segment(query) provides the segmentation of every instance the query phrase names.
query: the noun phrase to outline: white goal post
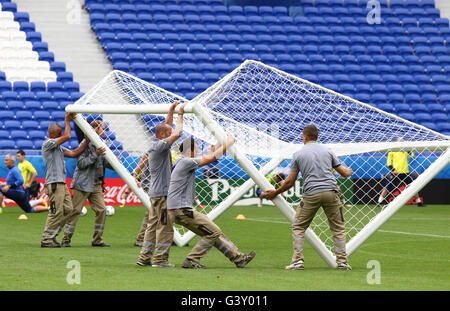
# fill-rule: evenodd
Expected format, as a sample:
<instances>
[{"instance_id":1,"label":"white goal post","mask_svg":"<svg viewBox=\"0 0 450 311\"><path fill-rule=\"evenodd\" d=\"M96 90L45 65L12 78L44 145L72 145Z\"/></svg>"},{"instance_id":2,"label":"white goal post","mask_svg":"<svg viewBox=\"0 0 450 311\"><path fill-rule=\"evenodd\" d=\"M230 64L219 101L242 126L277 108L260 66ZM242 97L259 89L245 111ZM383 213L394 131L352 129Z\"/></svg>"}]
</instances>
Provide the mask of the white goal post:
<instances>
[{"instance_id":1,"label":"white goal post","mask_svg":"<svg viewBox=\"0 0 450 311\"><path fill-rule=\"evenodd\" d=\"M348 234L347 253L351 254L398 210L405 204L435 176L450 163L450 138L446 136L378 109L256 61L247 61L188 103L185 111L184 135L196 137L205 152L209 145L224 141L227 132L233 134L238 141L229 150L229 154L220 164L224 175L217 179L202 178L201 171L197 172L197 193L203 206L197 208L213 220L244 197L254 204L258 200L254 194L255 184L263 191L273 187L266 177L268 173L286 169L294 153L302 147L300 136L302 128L309 124L316 124L319 129L319 140L333 150L345 165L353 168L355 177L347 180L339 179L344 199L351 206L344 210ZM173 100L188 101L183 98L123 72L113 71L74 104L66 107L66 111L79 113L75 119L77 125L97 147L104 146L107 150L105 157L146 208L150 207L148 195L137 185L132 176L132 172L138 160L146 151L146 144L152 136L151 129L166 115ZM385 186L386 156L388 152L406 152L412 157L411 168L417 176L407 187L387 204L377 205L370 198ZM308 241L330 267L336 266L332 243L325 216L319 212L305 236ZM301 195L299 183L293 195L279 196L272 201L292 223ZM108 137L101 138L92 130L88 121L101 118L109 125ZM195 235L176 226L174 240L180 246L187 244ZM116 139L123 143L122 149L113 149Z\"/></svg>"}]
</instances>

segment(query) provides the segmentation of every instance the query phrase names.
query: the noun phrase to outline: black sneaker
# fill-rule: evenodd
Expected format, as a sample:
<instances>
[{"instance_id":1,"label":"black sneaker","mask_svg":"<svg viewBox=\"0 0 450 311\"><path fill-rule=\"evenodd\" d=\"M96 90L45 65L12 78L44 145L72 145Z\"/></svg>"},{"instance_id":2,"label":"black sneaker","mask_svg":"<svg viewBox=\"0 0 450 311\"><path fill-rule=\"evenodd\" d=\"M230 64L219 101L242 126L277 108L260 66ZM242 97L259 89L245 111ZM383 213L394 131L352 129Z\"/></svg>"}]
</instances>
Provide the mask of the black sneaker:
<instances>
[{"instance_id":1,"label":"black sneaker","mask_svg":"<svg viewBox=\"0 0 450 311\"><path fill-rule=\"evenodd\" d=\"M61 244L59 243L54 239L53 240L51 243L42 243L41 241L41 247L44 248L61 248Z\"/></svg>"},{"instance_id":2,"label":"black sneaker","mask_svg":"<svg viewBox=\"0 0 450 311\"><path fill-rule=\"evenodd\" d=\"M95 247L110 247L110 244L102 243L96 244L92 243L92 246Z\"/></svg>"},{"instance_id":3,"label":"black sneaker","mask_svg":"<svg viewBox=\"0 0 450 311\"><path fill-rule=\"evenodd\" d=\"M253 251L248 254L244 255L244 258L240 261L236 263L235 263L237 268L244 268L256 255L255 251Z\"/></svg>"},{"instance_id":4,"label":"black sneaker","mask_svg":"<svg viewBox=\"0 0 450 311\"><path fill-rule=\"evenodd\" d=\"M71 246L70 242L62 242L61 245L61 247L71 247Z\"/></svg>"},{"instance_id":5,"label":"black sneaker","mask_svg":"<svg viewBox=\"0 0 450 311\"><path fill-rule=\"evenodd\" d=\"M137 265L141 266L145 267L143 266L148 266L152 267L152 263L151 262L147 263L143 262L138 260L136 263Z\"/></svg>"},{"instance_id":6,"label":"black sneaker","mask_svg":"<svg viewBox=\"0 0 450 311\"><path fill-rule=\"evenodd\" d=\"M351 266L346 262L342 262L344 263L339 263L337 264L337 268L340 270L352 270Z\"/></svg>"},{"instance_id":7,"label":"black sneaker","mask_svg":"<svg viewBox=\"0 0 450 311\"><path fill-rule=\"evenodd\" d=\"M192 269L206 269L207 267L193 260L186 258L183 263L182 266L183 268Z\"/></svg>"},{"instance_id":8,"label":"black sneaker","mask_svg":"<svg viewBox=\"0 0 450 311\"><path fill-rule=\"evenodd\" d=\"M292 263L284 268L287 270L304 270L304 262L303 260L299 260L296 262Z\"/></svg>"}]
</instances>

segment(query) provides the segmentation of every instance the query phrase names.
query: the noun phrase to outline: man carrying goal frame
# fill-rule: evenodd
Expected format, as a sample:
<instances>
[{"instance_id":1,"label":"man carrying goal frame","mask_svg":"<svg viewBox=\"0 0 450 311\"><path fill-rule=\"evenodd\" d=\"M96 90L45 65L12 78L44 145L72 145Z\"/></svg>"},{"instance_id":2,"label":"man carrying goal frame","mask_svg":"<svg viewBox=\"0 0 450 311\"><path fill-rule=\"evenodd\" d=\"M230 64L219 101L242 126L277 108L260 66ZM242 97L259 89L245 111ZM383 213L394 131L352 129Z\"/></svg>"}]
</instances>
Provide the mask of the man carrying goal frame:
<instances>
[{"instance_id":1,"label":"man carrying goal frame","mask_svg":"<svg viewBox=\"0 0 450 311\"><path fill-rule=\"evenodd\" d=\"M187 256L182 265L183 268L194 269L202 269L207 268L200 263L200 259L204 257L213 246L223 253L229 260L235 264L237 268L244 268L256 255L254 251L247 254L241 253L238 249L222 232L220 228L205 215L197 211L193 206L195 195L195 172L198 167L207 165L218 160L235 141L234 137L229 135L225 144L211 152L201 157L197 157L198 149L198 143L192 138L185 139L180 146L180 150L182 157L176 161L173 167L170 183L167 201L167 205L170 222L181 225L202 237Z\"/></svg>"},{"instance_id":2,"label":"man carrying goal frame","mask_svg":"<svg viewBox=\"0 0 450 311\"><path fill-rule=\"evenodd\" d=\"M291 172L283 184L277 189L268 190L261 195L271 200L293 186L300 172L304 181L303 190L303 198L297 210L292 227L293 243L294 251L291 264L285 267L288 270L304 270L303 246L305 233L319 208L322 207L328 219L330 229L333 233L334 247L338 269L343 270L351 270L350 266L347 262L347 256L345 247L346 243L346 238L345 223L342 210L342 203L340 199L339 190L336 179L331 171L334 169L343 177L350 177L353 173L351 168L344 167L333 152L329 149L317 143L318 137L318 129L313 125L308 125L303 130L303 137L304 147L293 155L293 159L291 165Z\"/></svg>"}]
</instances>

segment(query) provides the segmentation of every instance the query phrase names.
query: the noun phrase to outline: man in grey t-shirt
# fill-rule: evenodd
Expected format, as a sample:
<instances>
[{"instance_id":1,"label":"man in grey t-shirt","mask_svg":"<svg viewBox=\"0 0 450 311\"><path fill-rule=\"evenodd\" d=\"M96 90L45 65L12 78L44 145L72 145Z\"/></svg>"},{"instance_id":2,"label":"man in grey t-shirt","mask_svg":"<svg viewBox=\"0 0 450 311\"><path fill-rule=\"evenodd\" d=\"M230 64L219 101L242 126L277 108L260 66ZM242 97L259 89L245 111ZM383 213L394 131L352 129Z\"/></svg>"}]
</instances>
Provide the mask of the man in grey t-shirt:
<instances>
[{"instance_id":1,"label":"man in grey t-shirt","mask_svg":"<svg viewBox=\"0 0 450 311\"><path fill-rule=\"evenodd\" d=\"M215 151L201 157L197 157L198 149L198 145L192 137L184 140L180 147L183 157L177 160L174 165L171 177L167 202L167 206L169 213L169 219L173 222L183 226L202 237L198 243L193 248L184 261L182 267L185 268L197 269L206 267L200 264L200 259L207 254L210 249L214 246L239 268L245 267L255 256L255 251L248 254L241 253L238 249L222 232L220 228L205 215L192 208L195 198L195 172L198 167L207 165L216 161L226 152L227 148L235 142L234 138L230 134L226 143Z\"/></svg>"},{"instance_id":2,"label":"man in grey t-shirt","mask_svg":"<svg viewBox=\"0 0 450 311\"><path fill-rule=\"evenodd\" d=\"M304 234L312 221L318 209L322 207L328 219L334 242L336 258L338 269L345 270L351 270L350 266L347 262L347 258L345 248L346 239L345 224L342 211L342 204L339 195L339 189L335 178L331 170L334 169L343 177L349 177L353 174L351 168L344 167L339 160L331 150L317 143L318 135L318 129L313 125L308 125L303 130L303 135L304 147L293 155L293 159L291 165L291 173L282 185L277 190L268 190L262 195L269 199L273 199L277 195L287 190L293 186L300 171L303 178L303 198L297 210L292 228L294 252L291 263L286 269L291 270L304 270L304 264L303 250L304 240Z\"/></svg>"},{"instance_id":3,"label":"man in grey t-shirt","mask_svg":"<svg viewBox=\"0 0 450 311\"><path fill-rule=\"evenodd\" d=\"M175 101L170 108L165 122L157 125L155 129L155 138L151 143L146 155L146 159L143 164L149 163L150 179L149 192L151 207L143 243L137 264L141 266L166 267L175 267L168 262L169 251L173 240L173 228L172 224L167 217L167 197L172 166L170 149L173 143L181 136L183 124L183 116L185 103L179 108L177 124L172 132L173 114L176 106L180 104L180 101ZM151 261L153 256L153 265Z\"/></svg>"},{"instance_id":4,"label":"man in grey t-shirt","mask_svg":"<svg viewBox=\"0 0 450 311\"><path fill-rule=\"evenodd\" d=\"M86 149L80 155L77 159L76 166L73 176L71 187L72 191L72 200L73 210L70 216L66 219L64 234L61 245L63 247L71 247L71 243L81 211L87 199L91 207L95 214L95 219L94 232L91 245L95 247L108 247L111 245L104 243L102 237L105 229L106 213L106 206L104 200L104 182L105 168L113 169L103 155L106 151L104 147L96 148L94 144L89 143ZM100 120L93 120L90 125L99 137L103 137L105 130L105 124Z\"/></svg>"},{"instance_id":5,"label":"man in grey t-shirt","mask_svg":"<svg viewBox=\"0 0 450 311\"><path fill-rule=\"evenodd\" d=\"M45 194L49 197L50 207L41 243L41 247L48 247L53 248L61 246L55 239L61 228L65 223L66 219L71 213L73 208L70 193L66 183L66 170L64 157L76 158L82 153L89 143L87 139L75 149L72 151L60 146L71 139L71 134L70 121L75 118L75 114L66 114L64 134L62 134L62 129L61 125L55 122L51 123L48 128L48 139L43 143L42 150L42 155L46 166L45 177Z\"/></svg>"}]
</instances>

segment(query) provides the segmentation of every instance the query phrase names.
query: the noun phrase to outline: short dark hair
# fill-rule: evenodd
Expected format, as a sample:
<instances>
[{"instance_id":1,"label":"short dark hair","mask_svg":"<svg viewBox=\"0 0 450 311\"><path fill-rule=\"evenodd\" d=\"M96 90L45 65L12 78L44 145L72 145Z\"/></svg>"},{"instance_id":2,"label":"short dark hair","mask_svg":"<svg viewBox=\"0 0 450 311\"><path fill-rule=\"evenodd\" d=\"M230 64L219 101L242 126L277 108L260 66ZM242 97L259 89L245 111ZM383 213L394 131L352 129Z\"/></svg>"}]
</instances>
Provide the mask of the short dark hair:
<instances>
[{"instance_id":1,"label":"short dark hair","mask_svg":"<svg viewBox=\"0 0 450 311\"><path fill-rule=\"evenodd\" d=\"M165 123L160 123L156 125L155 130L155 136L159 136L159 135L167 130L167 124Z\"/></svg>"},{"instance_id":2,"label":"short dark hair","mask_svg":"<svg viewBox=\"0 0 450 311\"><path fill-rule=\"evenodd\" d=\"M193 151L195 147L196 143L197 144L193 137L191 137L186 139L180 144L179 149L181 153L183 153L187 151Z\"/></svg>"},{"instance_id":3,"label":"short dark hair","mask_svg":"<svg viewBox=\"0 0 450 311\"><path fill-rule=\"evenodd\" d=\"M98 129L96 128L100 127L100 125L104 124L102 120L95 120L90 123L90 124L93 129Z\"/></svg>"},{"instance_id":4,"label":"short dark hair","mask_svg":"<svg viewBox=\"0 0 450 311\"><path fill-rule=\"evenodd\" d=\"M23 156L25 156L25 152L23 150L19 150L18 149L17 154L19 154Z\"/></svg>"},{"instance_id":5,"label":"short dark hair","mask_svg":"<svg viewBox=\"0 0 450 311\"><path fill-rule=\"evenodd\" d=\"M283 173L279 173L276 175L279 179L284 180L285 178L285 174Z\"/></svg>"},{"instance_id":6,"label":"short dark hair","mask_svg":"<svg viewBox=\"0 0 450 311\"><path fill-rule=\"evenodd\" d=\"M309 139L314 141L318 139L318 130L316 126L312 125L307 125L303 130L303 135L304 135Z\"/></svg>"}]
</instances>

